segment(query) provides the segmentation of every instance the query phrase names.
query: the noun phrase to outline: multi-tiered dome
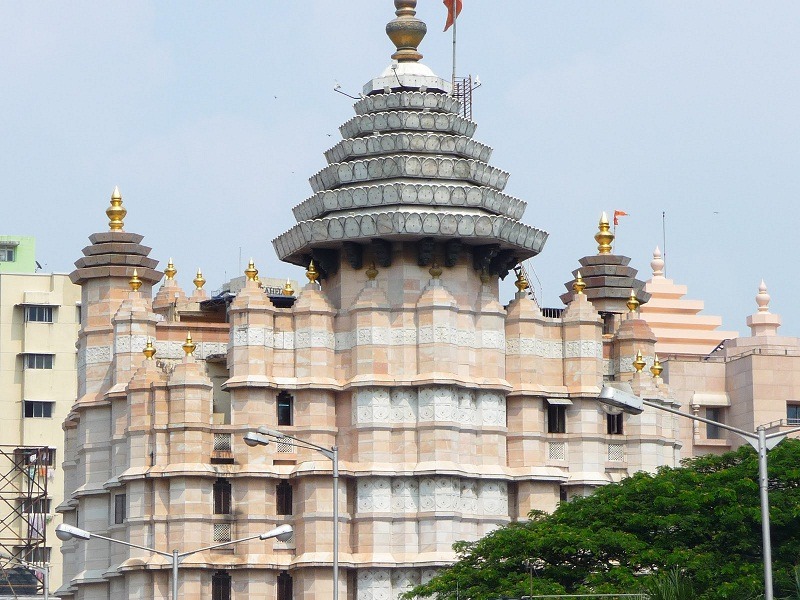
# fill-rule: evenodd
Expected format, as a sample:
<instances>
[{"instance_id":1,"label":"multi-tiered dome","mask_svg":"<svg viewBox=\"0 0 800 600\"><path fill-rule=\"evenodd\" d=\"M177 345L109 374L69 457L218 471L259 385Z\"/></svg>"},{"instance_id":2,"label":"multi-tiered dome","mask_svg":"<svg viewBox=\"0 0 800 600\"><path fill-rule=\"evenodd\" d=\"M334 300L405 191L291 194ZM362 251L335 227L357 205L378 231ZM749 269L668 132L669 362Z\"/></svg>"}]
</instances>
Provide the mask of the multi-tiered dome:
<instances>
[{"instance_id":1,"label":"multi-tiered dome","mask_svg":"<svg viewBox=\"0 0 800 600\"><path fill-rule=\"evenodd\" d=\"M477 124L461 116L461 103L449 93L451 86L418 61L416 45L424 33L424 24L414 17L415 0L396 0L397 16L386 28L399 50L392 56L398 61L364 86L365 96L355 103L356 116L339 127L344 139L324 154L329 165L310 179L314 195L293 209L298 224L272 242L281 260L305 266L313 259L324 270L337 263L330 254L346 247L350 255L362 245L380 240L413 242L425 239L459 243L472 248L475 268L485 268L497 275L504 275L515 264L540 252L547 238L546 232L520 223L526 203L503 193L509 174L488 164L492 149L472 139Z\"/></svg>"}]
</instances>

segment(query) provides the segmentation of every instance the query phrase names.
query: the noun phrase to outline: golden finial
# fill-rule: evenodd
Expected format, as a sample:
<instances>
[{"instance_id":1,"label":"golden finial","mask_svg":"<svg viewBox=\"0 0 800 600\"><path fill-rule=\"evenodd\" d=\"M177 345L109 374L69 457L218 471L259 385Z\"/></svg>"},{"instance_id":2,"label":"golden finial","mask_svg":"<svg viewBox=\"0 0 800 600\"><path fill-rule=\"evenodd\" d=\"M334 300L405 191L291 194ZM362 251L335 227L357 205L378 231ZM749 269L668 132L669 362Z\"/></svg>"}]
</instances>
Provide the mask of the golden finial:
<instances>
[{"instance_id":1,"label":"golden finial","mask_svg":"<svg viewBox=\"0 0 800 600\"><path fill-rule=\"evenodd\" d=\"M633 365L636 371L637 372L641 372L646 364L642 354L641 350L639 350L633 362Z\"/></svg>"},{"instance_id":2,"label":"golden finial","mask_svg":"<svg viewBox=\"0 0 800 600\"><path fill-rule=\"evenodd\" d=\"M654 363L650 370L654 377L660 377L663 370L663 368L660 362L657 353L654 359Z\"/></svg>"},{"instance_id":3,"label":"golden finial","mask_svg":"<svg viewBox=\"0 0 800 600\"><path fill-rule=\"evenodd\" d=\"M485 285L489 283L491 279L490 275L486 267L483 267L480 273L479 277L482 284Z\"/></svg>"},{"instance_id":4,"label":"golden finial","mask_svg":"<svg viewBox=\"0 0 800 600\"><path fill-rule=\"evenodd\" d=\"M418 47L427 32L426 24L415 16L417 0L395 0L394 4L396 8L396 18L386 25L386 33L398 50L390 57L399 62L415 62L421 60L423 56L418 51Z\"/></svg>"},{"instance_id":5,"label":"golden finial","mask_svg":"<svg viewBox=\"0 0 800 600\"><path fill-rule=\"evenodd\" d=\"M516 286L519 292L523 292L529 288L529 283L522 269L519 269L516 274L517 274L517 278L515 282L515 286Z\"/></svg>"},{"instance_id":6,"label":"golden finial","mask_svg":"<svg viewBox=\"0 0 800 600\"><path fill-rule=\"evenodd\" d=\"M378 274L378 271L375 266L374 261L367 269L365 273L367 274L368 280L372 281L375 280Z\"/></svg>"},{"instance_id":7,"label":"golden finial","mask_svg":"<svg viewBox=\"0 0 800 600\"><path fill-rule=\"evenodd\" d=\"M630 295L626 303L626 305L630 312L632 313L636 312L640 305L640 303L636 296L636 293L634 289L631 289Z\"/></svg>"},{"instance_id":8,"label":"golden finial","mask_svg":"<svg viewBox=\"0 0 800 600\"><path fill-rule=\"evenodd\" d=\"M173 263L173 259L170 257L166 268L164 272L167 279L172 281L177 273L177 271Z\"/></svg>"},{"instance_id":9,"label":"golden finial","mask_svg":"<svg viewBox=\"0 0 800 600\"><path fill-rule=\"evenodd\" d=\"M142 284L142 280L138 277L138 273L137 269L134 269L132 277L129 281L129 285L132 291L137 292L141 288Z\"/></svg>"},{"instance_id":10,"label":"golden finial","mask_svg":"<svg viewBox=\"0 0 800 600\"><path fill-rule=\"evenodd\" d=\"M249 280L255 281L258 275L258 271L255 267L253 259L251 258L246 269L245 269L244 273L248 281Z\"/></svg>"},{"instance_id":11,"label":"golden finial","mask_svg":"<svg viewBox=\"0 0 800 600\"><path fill-rule=\"evenodd\" d=\"M316 283L319 277L319 274L314 264L314 260L311 260L308 267L306 272L306 276L310 283Z\"/></svg>"},{"instance_id":12,"label":"golden finial","mask_svg":"<svg viewBox=\"0 0 800 600\"><path fill-rule=\"evenodd\" d=\"M111 231L119 231L123 230L124 223L123 220L128 212L122 205L122 198L118 187L115 187L111 197L111 206L105 210L109 220L109 226Z\"/></svg>"},{"instance_id":13,"label":"golden finial","mask_svg":"<svg viewBox=\"0 0 800 600\"><path fill-rule=\"evenodd\" d=\"M156 349L154 346L150 337L148 337L146 345L144 349L143 348L143 353L147 360L151 360L156 353Z\"/></svg>"},{"instance_id":14,"label":"golden finial","mask_svg":"<svg viewBox=\"0 0 800 600\"><path fill-rule=\"evenodd\" d=\"M285 285L283 286L282 293L285 296L293 296L294 294L294 290L291 284L290 279L287 278Z\"/></svg>"},{"instance_id":15,"label":"golden finial","mask_svg":"<svg viewBox=\"0 0 800 600\"><path fill-rule=\"evenodd\" d=\"M578 295L583 295L586 285L583 279L580 271L578 271L574 282L572 287L574 292Z\"/></svg>"},{"instance_id":16,"label":"golden finial","mask_svg":"<svg viewBox=\"0 0 800 600\"><path fill-rule=\"evenodd\" d=\"M201 270L202 269L198 268L197 273L193 281L195 285L197 290L202 289L206 281L202 274Z\"/></svg>"},{"instance_id":17,"label":"golden finial","mask_svg":"<svg viewBox=\"0 0 800 600\"><path fill-rule=\"evenodd\" d=\"M594 237L598 245L598 254L602 255L605 254L611 254L612 247L611 245L615 237L613 233L610 230L610 226L607 214L603 211L599 223L599 231Z\"/></svg>"},{"instance_id":18,"label":"golden finial","mask_svg":"<svg viewBox=\"0 0 800 600\"><path fill-rule=\"evenodd\" d=\"M193 354L194 350L195 352L196 344L192 340L191 333L187 331L186 341L181 345L184 351L187 356Z\"/></svg>"},{"instance_id":19,"label":"golden finial","mask_svg":"<svg viewBox=\"0 0 800 600\"><path fill-rule=\"evenodd\" d=\"M431 266L428 271L433 279L439 279L443 273L443 269L441 268L436 260L434 260Z\"/></svg>"}]
</instances>

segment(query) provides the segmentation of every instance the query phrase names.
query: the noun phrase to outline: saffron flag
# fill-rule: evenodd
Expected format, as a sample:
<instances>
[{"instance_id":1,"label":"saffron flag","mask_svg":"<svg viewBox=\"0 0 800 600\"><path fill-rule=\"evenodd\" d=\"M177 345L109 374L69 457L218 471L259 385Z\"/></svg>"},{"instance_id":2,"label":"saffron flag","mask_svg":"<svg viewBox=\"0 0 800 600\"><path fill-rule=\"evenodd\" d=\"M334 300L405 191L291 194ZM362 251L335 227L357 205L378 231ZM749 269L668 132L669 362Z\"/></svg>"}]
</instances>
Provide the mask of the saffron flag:
<instances>
[{"instance_id":1,"label":"saffron flag","mask_svg":"<svg viewBox=\"0 0 800 600\"><path fill-rule=\"evenodd\" d=\"M615 226L619 224L619 217L626 216L629 214L625 212L620 210L615 210L614 213L613 219L613 223Z\"/></svg>"},{"instance_id":2,"label":"saffron flag","mask_svg":"<svg viewBox=\"0 0 800 600\"><path fill-rule=\"evenodd\" d=\"M443 2L447 8L448 12L448 15L444 31L447 31L453 24L455 20L460 14L462 7L462 0L443 0Z\"/></svg>"}]
</instances>

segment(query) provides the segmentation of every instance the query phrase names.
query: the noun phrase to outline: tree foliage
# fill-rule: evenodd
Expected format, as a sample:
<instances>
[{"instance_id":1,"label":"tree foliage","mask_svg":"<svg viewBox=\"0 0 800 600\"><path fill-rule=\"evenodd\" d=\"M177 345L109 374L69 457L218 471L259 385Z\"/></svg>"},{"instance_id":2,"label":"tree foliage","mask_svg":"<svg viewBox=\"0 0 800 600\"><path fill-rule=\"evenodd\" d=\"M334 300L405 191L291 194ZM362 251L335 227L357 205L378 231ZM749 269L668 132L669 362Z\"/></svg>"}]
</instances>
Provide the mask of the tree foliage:
<instances>
[{"instance_id":1,"label":"tree foliage","mask_svg":"<svg viewBox=\"0 0 800 600\"><path fill-rule=\"evenodd\" d=\"M480 600L528 595L532 587L534 594L580 593L632 593L645 590L654 579L675 569L693 584L696 600L742 600L759 597L763 590L763 572L757 454L748 446L721 456L708 456L686 460L681 468L663 468L656 474L638 473L618 483L602 487L591 496L563 503L550 515L533 511L528 521L509 524L476 541L455 543L458 561L431 580L405 594L406 598L435 596L440 599L461 598ZM769 452L769 479L775 588L777 597L795 592L794 567L800 560L800 440L787 440Z\"/></svg>"}]
</instances>

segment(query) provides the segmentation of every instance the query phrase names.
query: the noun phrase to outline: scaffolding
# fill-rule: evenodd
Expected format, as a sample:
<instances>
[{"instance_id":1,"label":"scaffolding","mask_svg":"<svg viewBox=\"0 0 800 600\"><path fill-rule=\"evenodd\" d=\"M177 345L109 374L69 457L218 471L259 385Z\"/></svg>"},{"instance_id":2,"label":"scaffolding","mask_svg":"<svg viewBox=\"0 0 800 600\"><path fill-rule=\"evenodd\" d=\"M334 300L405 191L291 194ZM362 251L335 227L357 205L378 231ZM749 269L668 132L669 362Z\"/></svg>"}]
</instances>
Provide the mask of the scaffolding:
<instances>
[{"instance_id":1,"label":"scaffolding","mask_svg":"<svg viewBox=\"0 0 800 600\"><path fill-rule=\"evenodd\" d=\"M473 91L476 86L473 82L471 75L467 77L456 77L453 83L453 96L461 102L461 116L468 120L472 120L472 101Z\"/></svg>"},{"instance_id":2,"label":"scaffolding","mask_svg":"<svg viewBox=\"0 0 800 600\"><path fill-rule=\"evenodd\" d=\"M43 567L49 560L47 542L47 523L50 510L50 499L48 495L48 482L55 458L55 448L44 447L0 445L0 550L17 559ZM0 594L19 594L22 590L14 588L4 566L0 581ZM42 576L36 575L36 593L43 593Z\"/></svg>"}]
</instances>

